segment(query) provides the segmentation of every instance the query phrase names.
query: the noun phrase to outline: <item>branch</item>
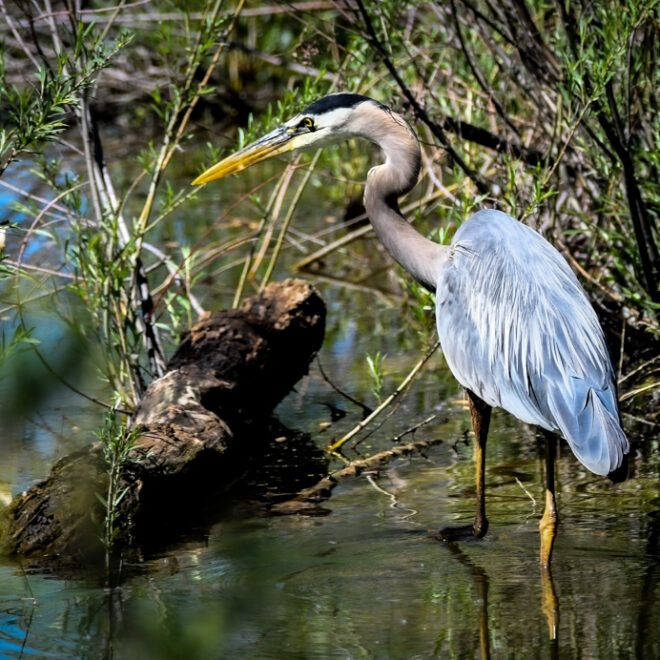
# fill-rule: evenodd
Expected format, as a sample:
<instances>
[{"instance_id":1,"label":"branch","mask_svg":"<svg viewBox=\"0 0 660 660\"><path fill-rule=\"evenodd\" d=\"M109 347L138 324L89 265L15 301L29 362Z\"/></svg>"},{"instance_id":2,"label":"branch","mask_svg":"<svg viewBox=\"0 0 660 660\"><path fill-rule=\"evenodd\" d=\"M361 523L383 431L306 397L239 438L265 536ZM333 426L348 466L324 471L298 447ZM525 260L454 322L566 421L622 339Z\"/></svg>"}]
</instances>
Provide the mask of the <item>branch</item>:
<instances>
[{"instance_id":1,"label":"branch","mask_svg":"<svg viewBox=\"0 0 660 660\"><path fill-rule=\"evenodd\" d=\"M432 440L421 440L380 452L365 459L354 460L341 469L326 476L313 486L301 491L291 499L274 504L269 511L273 514L284 515L311 512L318 509L318 504L330 497L332 491L339 482L350 477L357 477L366 470L383 466L398 457L420 452L435 445L442 443L441 439L437 438Z\"/></svg>"},{"instance_id":2,"label":"branch","mask_svg":"<svg viewBox=\"0 0 660 660\"><path fill-rule=\"evenodd\" d=\"M445 117L442 123L442 128L453 133L466 140L494 150L499 153L509 154L534 167L539 166L544 167L548 160L548 156L539 151L505 139L487 130L462 120L458 120L451 117Z\"/></svg>"},{"instance_id":3,"label":"branch","mask_svg":"<svg viewBox=\"0 0 660 660\"><path fill-rule=\"evenodd\" d=\"M612 81L608 80L604 85L607 104L610 114L613 118L612 122L608 121L607 111L594 92L594 86L587 72L582 72L585 89L594 100L593 105L597 120L616 155L623 171L625 190L646 290L651 300L656 303L660 303L660 292L658 285L660 278L660 259L653 232L653 219L648 210L642 195L635 171L635 166L621 122L612 87ZM576 60L579 61L578 40L575 30L577 21L568 8L559 3L562 21L572 51ZM600 39L596 36L596 44L602 50Z\"/></svg>"},{"instance_id":4,"label":"branch","mask_svg":"<svg viewBox=\"0 0 660 660\"><path fill-rule=\"evenodd\" d=\"M459 18L457 13L455 0L451 0L451 9L458 39L461 48L469 67L478 83L486 94L498 113L502 119L513 131L520 138L519 130L509 118L502 105L499 101L495 92L485 79L477 65L474 61L462 34Z\"/></svg>"}]
</instances>

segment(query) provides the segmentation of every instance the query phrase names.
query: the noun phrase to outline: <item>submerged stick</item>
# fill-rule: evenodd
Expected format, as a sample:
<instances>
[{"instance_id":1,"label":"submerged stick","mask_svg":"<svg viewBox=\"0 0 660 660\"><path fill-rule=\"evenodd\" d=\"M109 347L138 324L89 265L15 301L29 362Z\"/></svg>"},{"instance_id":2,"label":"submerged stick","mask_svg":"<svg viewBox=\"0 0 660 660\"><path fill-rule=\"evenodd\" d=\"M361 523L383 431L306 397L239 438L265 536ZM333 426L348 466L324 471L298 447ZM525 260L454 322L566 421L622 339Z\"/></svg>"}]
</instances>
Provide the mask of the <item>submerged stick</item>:
<instances>
[{"instance_id":1,"label":"submerged stick","mask_svg":"<svg viewBox=\"0 0 660 660\"><path fill-rule=\"evenodd\" d=\"M442 443L441 439L437 438L432 440L420 440L380 452L367 458L352 461L343 468L328 475L322 479L313 486L301 491L293 498L273 505L270 512L274 514L285 515L301 513L315 509L320 502L329 498L332 491L341 480L351 477L357 477L368 469L382 466L401 456L416 453L435 445Z\"/></svg>"}]
</instances>

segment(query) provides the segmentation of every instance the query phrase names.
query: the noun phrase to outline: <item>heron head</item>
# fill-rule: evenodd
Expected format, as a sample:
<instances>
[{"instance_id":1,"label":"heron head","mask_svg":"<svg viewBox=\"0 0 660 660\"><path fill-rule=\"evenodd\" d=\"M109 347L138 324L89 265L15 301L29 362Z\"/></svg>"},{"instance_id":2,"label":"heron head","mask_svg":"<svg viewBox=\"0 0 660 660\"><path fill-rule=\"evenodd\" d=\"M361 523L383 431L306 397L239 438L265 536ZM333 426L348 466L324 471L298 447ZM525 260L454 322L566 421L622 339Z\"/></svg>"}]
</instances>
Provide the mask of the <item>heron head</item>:
<instances>
[{"instance_id":1,"label":"heron head","mask_svg":"<svg viewBox=\"0 0 660 660\"><path fill-rule=\"evenodd\" d=\"M367 97L349 93L340 93L327 96L311 104L302 112L269 133L211 167L193 181L193 185L202 184L221 178L278 155L286 152L308 150L339 140L361 134L355 121L355 110L365 102L386 110L386 107Z\"/></svg>"}]
</instances>

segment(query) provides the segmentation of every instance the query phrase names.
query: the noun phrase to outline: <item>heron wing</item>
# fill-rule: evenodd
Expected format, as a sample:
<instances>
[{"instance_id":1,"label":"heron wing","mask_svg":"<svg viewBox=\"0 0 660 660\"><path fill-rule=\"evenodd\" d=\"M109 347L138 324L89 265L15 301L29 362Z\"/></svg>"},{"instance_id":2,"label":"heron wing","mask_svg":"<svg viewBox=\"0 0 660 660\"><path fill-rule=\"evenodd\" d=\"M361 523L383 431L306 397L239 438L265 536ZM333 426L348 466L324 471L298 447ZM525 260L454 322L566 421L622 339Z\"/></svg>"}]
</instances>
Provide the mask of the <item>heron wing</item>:
<instances>
[{"instance_id":1,"label":"heron wing","mask_svg":"<svg viewBox=\"0 0 660 660\"><path fill-rule=\"evenodd\" d=\"M580 461L594 473L604 475L617 468L628 449L628 443L620 425L614 374L605 340L596 316L579 282L561 255L537 233L505 214L492 210L478 212L460 227L453 240L451 257L444 265L439 276L436 297L438 332L447 361L457 380L492 406L501 407L522 420L562 434Z\"/></svg>"}]
</instances>

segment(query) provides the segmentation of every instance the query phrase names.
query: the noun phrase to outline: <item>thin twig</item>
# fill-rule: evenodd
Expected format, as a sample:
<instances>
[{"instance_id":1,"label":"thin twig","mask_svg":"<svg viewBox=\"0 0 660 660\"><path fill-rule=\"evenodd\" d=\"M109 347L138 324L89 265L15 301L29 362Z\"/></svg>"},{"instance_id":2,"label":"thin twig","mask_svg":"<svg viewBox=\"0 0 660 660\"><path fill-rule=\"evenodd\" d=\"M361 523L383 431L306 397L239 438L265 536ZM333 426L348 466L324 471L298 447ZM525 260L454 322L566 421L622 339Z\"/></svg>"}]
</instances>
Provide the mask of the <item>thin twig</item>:
<instances>
[{"instance_id":1,"label":"thin twig","mask_svg":"<svg viewBox=\"0 0 660 660\"><path fill-rule=\"evenodd\" d=\"M265 274L260 287L262 289L267 285L273 272L278 257L281 251L282 245L295 210L309 181L321 154L321 150L317 150L308 169L304 173L302 180L296 190L287 212L283 220L279 235Z\"/></svg>"},{"instance_id":2,"label":"thin twig","mask_svg":"<svg viewBox=\"0 0 660 660\"><path fill-rule=\"evenodd\" d=\"M392 439L392 443L395 444L399 442L403 438L407 435L413 434L420 428L428 424L437 418L437 414L433 414L425 419L415 424L393 438Z\"/></svg>"},{"instance_id":3,"label":"thin twig","mask_svg":"<svg viewBox=\"0 0 660 660\"><path fill-rule=\"evenodd\" d=\"M636 389L628 392L620 397L619 401L622 402L627 400L639 394L652 390L656 389L660 389L660 382L654 382Z\"/></svg>"},{"instance_id":4,"label":"thin twig","mask_svg":"<svg viewBox=\"0 0 660 660\"><path fill-rule=\"evenodd\" d=\"M387 408L405 390L414 379L424 365L435 352L440 345L438 340L427 353L413 368L395 391L391 394L366 418L359 423L350 431L339 440L329 445L328 451L335 452L364 428Z\"/></svg>"},{"instance_id":5,"label":"thin twig","mask_svg":"<svg viewBox=\"0 0 660 660\"><path fill-rule=\"evenodd\" d=\"M514 478L517 483L528 497L529 497L532 502L534 507L536 507L537 503L535 499L528 489L526 488L517 476L515 477Z\"/></svg>"},{"instance_id":6,"label":"thin twig","mask_svg":"<svg viewBox=\"0 0 660 660\"><path fill-rule=\"evenodd\" d=\"M633 376L643 370L644 370L656 361L660 360L660 356L657 355L639 365L634 369L624 376L617 382L619 386L629 378Z\"/></svg>"},{"instance_id":7,"label":"thin twig","mask_svg":"<svg viewBox=\"0 0 660 660\"><path fill-rule=\"evenodd\" d=\"M373 475L367 473L366 479L375 490L381 493L390 499L390 509L396 509L408 511L409 512L398 519L402 520L407 520L416 515L418 511L409 507L401 507L396 494L389 492L378 484L377 484Z\"/></svg>"},{"instance_id":8,"label":"thin twig","mask_svg":"<svg viewBox=\"0 0 660 660\"><path fill-rule=\"evenodd\" d=\"M353 397L349 394L342 390L332 382L325 372L321 363L319 356L317 354L316 358L320 372L323 378L337 393L351 402L355 405L362 409L366 417L373 412L371 408Z\"/></svg>"}]
</instances>

